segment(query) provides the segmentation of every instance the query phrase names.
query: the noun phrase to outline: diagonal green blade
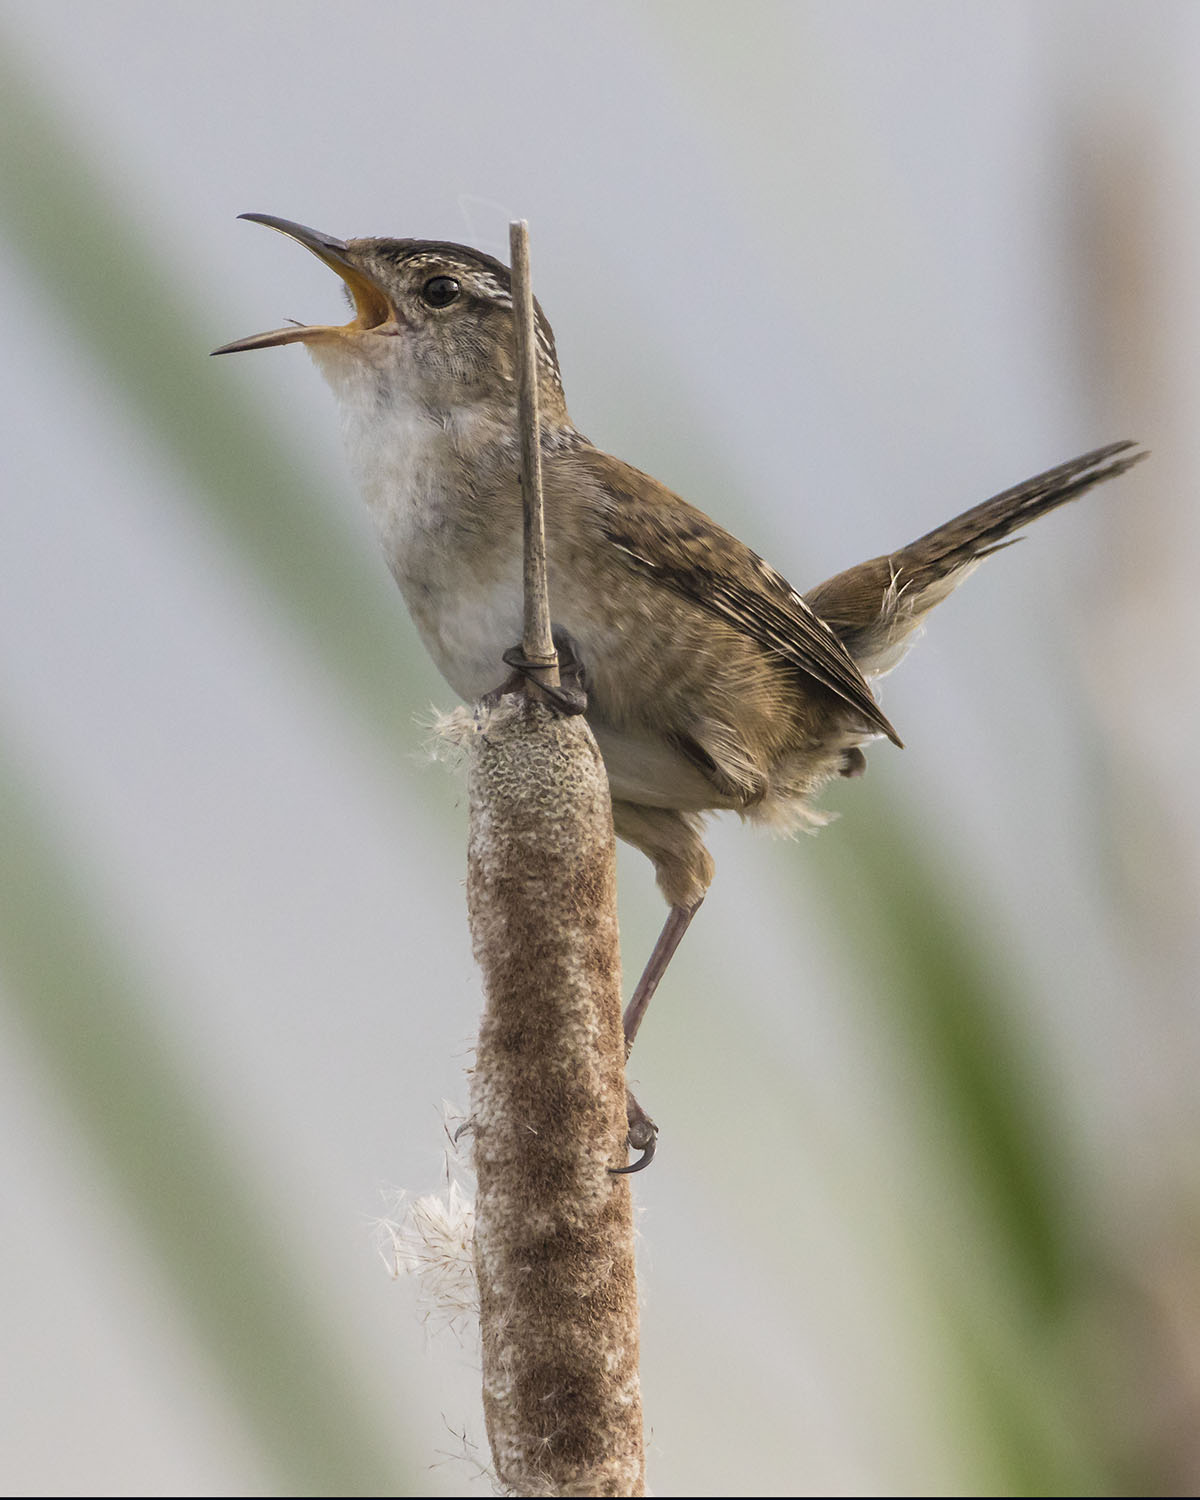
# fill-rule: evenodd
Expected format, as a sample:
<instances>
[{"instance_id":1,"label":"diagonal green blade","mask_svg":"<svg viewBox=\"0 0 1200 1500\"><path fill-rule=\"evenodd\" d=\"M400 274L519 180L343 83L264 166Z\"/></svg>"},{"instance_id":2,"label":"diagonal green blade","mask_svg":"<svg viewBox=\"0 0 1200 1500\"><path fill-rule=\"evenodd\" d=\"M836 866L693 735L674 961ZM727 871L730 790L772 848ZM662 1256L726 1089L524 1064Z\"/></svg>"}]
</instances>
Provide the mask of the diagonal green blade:
<instances>
[{"instance_id":1,"label":"diagonal green blade","mask_svg":"<svg viewBox=\"0 0 1200 1500\"><path fill-rule=\"evenodd\" d=\"M153 1020L154 1004L92 909L88 891L71 869L69 858L49 834L50 817L33 799L28 780L0 744L0 962L22 1026L46 1056L81 1129L164 1268L202 1346L222 1370L229 1393L286 1493L348 1495L395 1494L407 1476L397 1471L396 1446L373 1429L364 1397L366 1376L316 1310L319 1289L303 1284L281 1250L278 1229L266 1223L246 1180Z\"/></svg>"},{"instance_id":2,"label":"diagonal green blade","mask_svg":"<svg viewBox=\"0 0 1200 1500\"><path fill-rule=\"evenodd\" d=\"M258 409L246 406L218 362L210 360L201 320L117 208L118 194L104 191L107 174L63 128L15 67L0 54L0 132L15 148L0 152L0 230L55 306L81 347L119 390L138 424L192 482L196 502L216 521L255 569L297 633L392 745L409 735L412 695L402 691L409 669L396 645L404 607L367 563L283 439Z\"/></svg>"}]
</instances>

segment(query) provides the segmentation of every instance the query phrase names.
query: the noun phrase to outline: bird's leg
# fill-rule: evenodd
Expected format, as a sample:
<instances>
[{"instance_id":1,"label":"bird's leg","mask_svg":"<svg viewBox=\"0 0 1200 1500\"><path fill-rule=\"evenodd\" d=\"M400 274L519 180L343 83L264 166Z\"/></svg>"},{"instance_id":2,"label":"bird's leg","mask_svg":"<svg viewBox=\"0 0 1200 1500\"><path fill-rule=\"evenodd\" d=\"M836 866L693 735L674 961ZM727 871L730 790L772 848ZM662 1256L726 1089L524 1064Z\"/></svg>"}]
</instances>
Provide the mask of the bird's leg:
<instances>
[{"instance_id":1,"label":"bird's leg","mask_svg":"<svg viewBox=\"0 0 1200 1500\"><path fill-rule=\"evenodd\" d=\"M688 906L672 906L653 950L624 1013L623 1020L627 1058L630 1052L648 1006L665 972L689 925L703 900L702 896Z\"/></svg>"},{"instance_id":2,"label":"bird's leg","mask_svg":"<svg viewBox=\"0 0 1200 1500\"><path fill-rule=\"evenodd\" d=\"M624 1013L623 1022L627 1058L652 997L702 900L703 895L688 906L672 906L653 950ZM656 1147L657 1127L640 1105L627 1088L628 1145L644 1153L636 1162L626 1167L611 1170L616 1174L627 1174L642 1170L653 1158Z\"/></svg>"}]
</instances>

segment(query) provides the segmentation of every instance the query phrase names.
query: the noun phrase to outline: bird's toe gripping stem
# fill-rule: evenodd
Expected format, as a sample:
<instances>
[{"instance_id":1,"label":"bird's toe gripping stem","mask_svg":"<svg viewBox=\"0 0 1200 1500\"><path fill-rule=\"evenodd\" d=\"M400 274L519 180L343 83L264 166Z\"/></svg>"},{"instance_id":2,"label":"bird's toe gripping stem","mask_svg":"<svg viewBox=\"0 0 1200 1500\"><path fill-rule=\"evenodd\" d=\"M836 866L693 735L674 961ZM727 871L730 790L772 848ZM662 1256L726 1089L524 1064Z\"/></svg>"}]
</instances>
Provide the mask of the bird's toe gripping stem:
<instances>
[{"instance_id":1,"label":"bird's toe gripping stem","mask_svg":"<svg viewBox=\"0 0 1200 1500\"><path fill-rule=\"evenodd\" d=\"M558 660L560 682L559 686L550 686L541 681L540 673L545 664L528 660L521 645L510 648L501 655L504 663L514 669L514 680L526 679L535 683L562 716L573 716L587 712L587 687L585 673L572 636L563 628L555 626L551 632ZM508 683L498 691L503 692L511 690Z\"/></svg>"},{"instance_id":2,"label":"bird's toe gripping stem","mask_svg":"<svg viewBox=\"0 0 1200 1500\"><path fill-rule=\"evenodd\" d=\"M623 1167L608 1169L612 1175L629 1175L644 1169L653 1160L657 1143L658 1127L640 1106L634 1096L627 1090L628 1145L631 1150L640 1151L641 1155L635 1162Z\"/></svg>"}]
</instances>

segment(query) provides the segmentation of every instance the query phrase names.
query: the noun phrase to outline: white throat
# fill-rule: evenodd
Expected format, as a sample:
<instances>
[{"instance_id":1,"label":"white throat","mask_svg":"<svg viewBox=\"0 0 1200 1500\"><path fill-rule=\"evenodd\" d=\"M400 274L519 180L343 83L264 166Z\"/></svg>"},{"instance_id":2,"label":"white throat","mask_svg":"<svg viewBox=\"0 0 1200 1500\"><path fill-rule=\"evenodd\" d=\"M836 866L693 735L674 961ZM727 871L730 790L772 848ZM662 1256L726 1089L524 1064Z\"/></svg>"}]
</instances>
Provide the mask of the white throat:
<instances>
[{"instance_id":1,"label":"white throat","mask_svg":"<svg viewBox=\"0 0 1200 1500\"><path fill-rule=\"evenodd\" d=\"M389 566L429 652L446 680L468 702L497 685L505 674L500 653L519 640L522 626L520 509L516 483L518 465L512 424L498 424L476 408L464 405L436 415L410 395L400 369L345 352L337 344L313 344L310 350L339 402L343 437L353 475L368 505Z\"/></svg>"}]
</instances>

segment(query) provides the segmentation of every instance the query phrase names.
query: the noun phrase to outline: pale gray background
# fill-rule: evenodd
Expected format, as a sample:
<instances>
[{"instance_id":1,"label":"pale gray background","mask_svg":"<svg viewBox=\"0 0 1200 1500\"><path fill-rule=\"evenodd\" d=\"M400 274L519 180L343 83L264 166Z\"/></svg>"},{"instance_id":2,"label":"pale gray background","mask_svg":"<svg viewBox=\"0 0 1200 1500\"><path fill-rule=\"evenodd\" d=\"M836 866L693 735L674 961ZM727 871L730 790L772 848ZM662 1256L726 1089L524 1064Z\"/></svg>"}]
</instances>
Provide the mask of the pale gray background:
<instances>
[{"instance_id":1,"label":"pale gray background","mask_svg":"<svg viewBox=\"0 0 1200 1500\"><path fill-rule=\"evenodd\" d=\"M111 223L47 178L5 199L0 357L5 463L0 525L0 720L15 800L54 845L137 986L144 1047L174 1072L259 1205L269 1266L297 1285L352 1371L342 1389L407 1493L487 1493L455 1432L483 1445L473 1343L424 1336L410 1287L389 1282L370 1240L384 1189L431 1190L441 1174L441 1100L462 1100L479 1000L463 914L461 786L419 759L428 705L454 701L422 658L342 464L333 401L298 348L207 362L207 348L284 321L339 317L339 288L316 260L235 214L268 211L338 234L462 239L503 255L509 217L531 221L536 288L556 330L571 410L584 431L736 528L800 586L910 538L988 494L1103 441L1134 436L1155 450L1137 473L1044 523L944 607L883 698L909 749L875 748L868 782L834 790L841 820L814 841L775 845L731 823L715 830L718 881L639 1042L633 1075L665 1132L659 1163L638 1181L649 1473L656 1494L986 1492L1030 1483L1195 1485L1200 1322L1197 1153L1197 400L1200 395L1200 8L1184 4L61 4L0 8L7 64L68 143L61 170L86 177ZM268 1493L306 1480L280 1477L279 1443L249 1416L188 1280L133 1208L137 1139L119 1177L29 1006L56 1003L0 955L12 1008L3 1018L0 1483L8 1493ZM820 898L826 849L878 815L905 829L1003 983L1010 1026L1047 1104L1062 1210L1087 1248L1053 1319L1026 1297L960 1160L963 1144L897 1011L852 879ZM395 660L395 690L376 722L271 586L177 454L232 396L263 443L317 488ZM90 331L29 234L40 213L77 267L102 243L83 302L103 311L117 234L148 259L181 316ZM662 914L643 860L621 855L626 968L637 970ZM140 1184L187 1241L203 1245L209 1226L185 1173ZM187 373L168 417L146 418L159 359ZM44 903L46 969L77 910L66 894ZM261 546L288 549L286 487ZM10 892L28 888L26 857L8 846ZM3 146L19 176L29 123Z\"/></svg>"}]
</instances>

